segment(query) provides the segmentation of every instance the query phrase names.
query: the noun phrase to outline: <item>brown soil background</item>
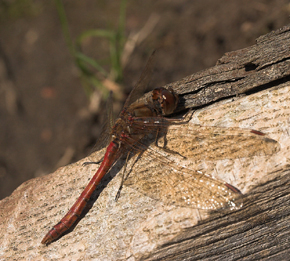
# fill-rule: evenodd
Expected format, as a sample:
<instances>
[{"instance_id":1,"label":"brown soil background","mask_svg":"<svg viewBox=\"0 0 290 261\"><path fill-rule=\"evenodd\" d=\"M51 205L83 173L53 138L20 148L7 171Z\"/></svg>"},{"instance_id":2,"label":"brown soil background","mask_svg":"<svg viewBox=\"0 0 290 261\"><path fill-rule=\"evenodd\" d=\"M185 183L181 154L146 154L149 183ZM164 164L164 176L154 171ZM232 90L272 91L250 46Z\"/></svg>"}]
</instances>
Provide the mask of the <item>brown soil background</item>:
<instances>
[{"instance_id":1,"label":"brown soil background","mask_svg":"<svg viewBox=\"0 0 290 261\"><path fill-rule=\"evenodd\" d=\"M101 106L97 113L87 114L89 102L81 83L78 72L64 40L58 15L53 1L40 0L36 1L22 0L15 1L1 0L0 5L0 152L0 199L8 195L23 182L32 178L50 173L63 164L68 164L87 156L99 134ZM287 0L263 1L243 0L239 1L213 0L194 1L184 0L170 0L151 1L131 0L127 2L126 34L140 31L153 13L159 17L157 25L145 40L137 46L124 70L124 85L128 93L138 78L152 50L159 48L151 88L163 85L214 65L224 53L253 45L256 38L289 23L290 5ZM66 0L64 3L73 39L86 30L116 28L119 12L119 1L88 1ZM86 56L102 59L108 50L108 45L105 40L94 39L86 42L84 48Z\"/></svg>"}]
</instances>

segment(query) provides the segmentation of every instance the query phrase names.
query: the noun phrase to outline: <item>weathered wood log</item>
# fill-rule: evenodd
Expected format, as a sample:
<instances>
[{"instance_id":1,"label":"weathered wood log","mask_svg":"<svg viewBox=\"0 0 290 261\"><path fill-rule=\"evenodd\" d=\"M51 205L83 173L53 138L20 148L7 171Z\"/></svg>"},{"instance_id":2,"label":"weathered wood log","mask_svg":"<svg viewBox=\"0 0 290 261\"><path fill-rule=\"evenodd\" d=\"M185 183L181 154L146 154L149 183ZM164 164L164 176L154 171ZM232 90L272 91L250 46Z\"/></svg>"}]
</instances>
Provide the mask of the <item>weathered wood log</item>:
<instances>
[{"instance_id":1,"label":"weathered wood log","mask_svg":"<svg viewBox=\"0 0 290 261\"><path fill-rule=\"evenodd\" d=\"M290 105L290 25L257 39L256 45L237 51L229 53L220 59L215 67L203 71L166 86L174 89L181 97L179 111L189 108L197 109L194 114L189 126L180 126L194 129L199 124L207 126L251 128L262 131L279 142L281 148L271 155L213 162L199 161L195 166L203 167L208 174L232 184L244 193L244 206L237 211L221 210L211 213L191 209L165 205L161 202L142 195L135 190L125 186L118 201L114 201L121 177L119 173L122 161L115 165L110 173L113 179L108 175L93 197L91 208L71 231L52 244L45 246L40 244L42 237L63 216L79 195L98 166L81 166L84 161L101 159L104 150L74 164L63 167L50 175L25 182L9 196L0 202L0 213L1 219L0 258L4 260L78 259L113 260L230 260L239 259L250 260L257 259L286 260L290 254L289 233L290 210L289 205L290 177L289 173L290 147L289 129ZM147 162L142 160L134 165L131 175L137 175L146 169ZM153 173L160 171L157 167L152 169ZM175 140L178 136L171 135Z\"/></svg>"},{"instance_id":2,"label":"weathered wood log","mask_svg":"<svg viewBox=\"0 0 290 261\"><path fill-rule=\"evenodd\" d=\"M165 86L173 88L175 91L184 98L185 103L184 108L192 108L205 105L223 99L243 94L249 94L278 85L289 80L289 59L290 55L289 44L289 25L261 37L256 40L256 45L243 49L225 54L221 59L219 59L216 66L192 75L185 78L179 81Z\"/></svg>"}]
</instances>

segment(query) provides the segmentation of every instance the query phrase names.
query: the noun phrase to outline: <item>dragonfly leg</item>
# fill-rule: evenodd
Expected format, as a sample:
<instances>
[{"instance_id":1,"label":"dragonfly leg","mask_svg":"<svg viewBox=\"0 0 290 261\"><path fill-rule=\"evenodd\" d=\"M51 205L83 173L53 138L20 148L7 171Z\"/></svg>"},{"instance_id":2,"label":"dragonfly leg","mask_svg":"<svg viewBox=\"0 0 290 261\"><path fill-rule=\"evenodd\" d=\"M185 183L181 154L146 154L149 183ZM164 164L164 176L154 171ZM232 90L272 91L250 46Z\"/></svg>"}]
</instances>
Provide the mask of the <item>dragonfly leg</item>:
<instances>
[{"instance_id":1,"label":"dragonfly leg","mask_svg":"<svg viewBox=\"0 0 290 261\"><path fill-rule=\"evenodd\" d=\"M119 199L120 195L123 185L125 178L124 179L125 175L125 172L127 167L127 163L129 159L130 152L128 152L127 155L123 171L122 176L121 184L120 185L118 191L116 195L115 200L116 201Z\"/></svg>"},{"instance_id":2,"label":"dragonfly leg","mask_svg":"<svg viewBox=\"0 0 290 261\"><path fill-rule=\"evenodd\" d=\"M159 137L159 133L160 129L158 128L156 132L155 142L155 146L158 147L159 147L158 142ZM164 140L164 142L165 142L165 141Z\"/></svg>"},{"instance_id":3,"label":"dragonfly leg","mask_svg":"<svg viewBox=\"0 0 290 261\"><path fill-rule=\"evenodd\" d=\"M188 124L192 118L193 115L195 111L192 109L190 109L182 118L178 119L165 118L167 119L165 120L171 125L177 125Z\"/></svg>"},{"instance_id":4,"label":"dragonfly leg","mask_svg":"<svg viewBox=\"0 0 290 261\"><path fill-rule=\"evenodd\" d=\"M102 157L102 159L96 162L85 162L81 165L83 166L86 166L92 164L99 164L103 161L104 157Z\"/></svg>"},{"instance_id":5,"label":"dragonfly leg","mask_svg":"<svg viewBox=\"0 0 290 261\"><path fill-rule=\"evenodd\" d=\"M168 153L175 154L173 155L178 155L185 159L186 159L188 158L184 156L177 152L167 148L166 145L167 147L167 142L166 135L163 136L164 142L162 147L158 145L159 135L159 130L160 132L159 128L156 133L155 144L155 146L159 148Z\"/></svg>"},{"instance_id":6,"label":"dragonfly leg","mask_svg":"<svg viewBox=\"0 0 290 261\"><path fill-rule=\"evenodd\" d=\"M193 115L195 111L192 109L190 109L183 117L183 121L185 121L187 123L191 120Z\"/></svg>"}]
</instances>

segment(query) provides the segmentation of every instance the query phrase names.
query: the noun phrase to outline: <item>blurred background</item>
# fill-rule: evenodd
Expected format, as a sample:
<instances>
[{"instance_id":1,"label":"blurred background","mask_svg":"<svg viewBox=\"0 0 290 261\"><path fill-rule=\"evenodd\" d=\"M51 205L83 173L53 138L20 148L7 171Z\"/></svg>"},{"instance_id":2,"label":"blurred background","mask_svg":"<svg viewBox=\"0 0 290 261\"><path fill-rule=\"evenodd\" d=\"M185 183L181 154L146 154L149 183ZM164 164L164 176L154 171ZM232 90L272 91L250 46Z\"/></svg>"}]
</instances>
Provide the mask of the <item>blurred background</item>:
<instances>
[{"instance_id":1,"label":"blurred background","mask_svg":"<svg viewBox=\"0 0 290 261\"><path fill-rule=\"evenodd\" d=\"M244 0L237 1L215 0L192 1L188 0L126 0L88 0L84 1L74 0L55 1L39 0L0 0L0 199L11 194L14 189L26 180L51 173L59 167L76 161L88 155L100 132L102 114L106 111L104 104L110 90L114 91L114 107L116 115L121 108L126 97L138 79L152 51L158 49L152 81L152 88L176 81L195 72L214 66L217 60L226 52L233 51L253 45L256 38L289 23L290 3L285 0L262 0L258 1Z\"/></svg>"}]
</instances>

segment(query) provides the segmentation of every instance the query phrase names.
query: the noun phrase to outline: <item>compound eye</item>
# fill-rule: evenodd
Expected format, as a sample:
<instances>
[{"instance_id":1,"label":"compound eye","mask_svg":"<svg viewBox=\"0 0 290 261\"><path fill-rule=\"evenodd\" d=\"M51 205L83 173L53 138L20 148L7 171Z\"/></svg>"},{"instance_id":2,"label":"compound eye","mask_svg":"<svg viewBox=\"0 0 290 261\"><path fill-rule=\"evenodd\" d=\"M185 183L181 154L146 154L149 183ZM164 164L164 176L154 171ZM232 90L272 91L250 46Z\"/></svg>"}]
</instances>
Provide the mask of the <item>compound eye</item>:
<instances>
[{"instance_id":1,"label":"compound eye","mask_svg":"<svg viewBox=\"0 0 290 261\"><path fill-rule=\"evenodd\" d=\"M163 111L165 115L170 114L175 110L176 106L176 99L174 95L170 92L168 90L164 90L162 93L162 103Z\"/></svg>"},{"instance_id":2,"label":"compound eye","mask_svg":"<svg viewBox=\"0 0 290 261\"><path fill-rule=\"evenodd\" d=\"M164 115L168 115L172 113L173 113L177 106L178 102L178 96L174 94L173 90L168 90L162 87L154 89L152 96L155 106Z\"/></svg>"}]
</instances>

